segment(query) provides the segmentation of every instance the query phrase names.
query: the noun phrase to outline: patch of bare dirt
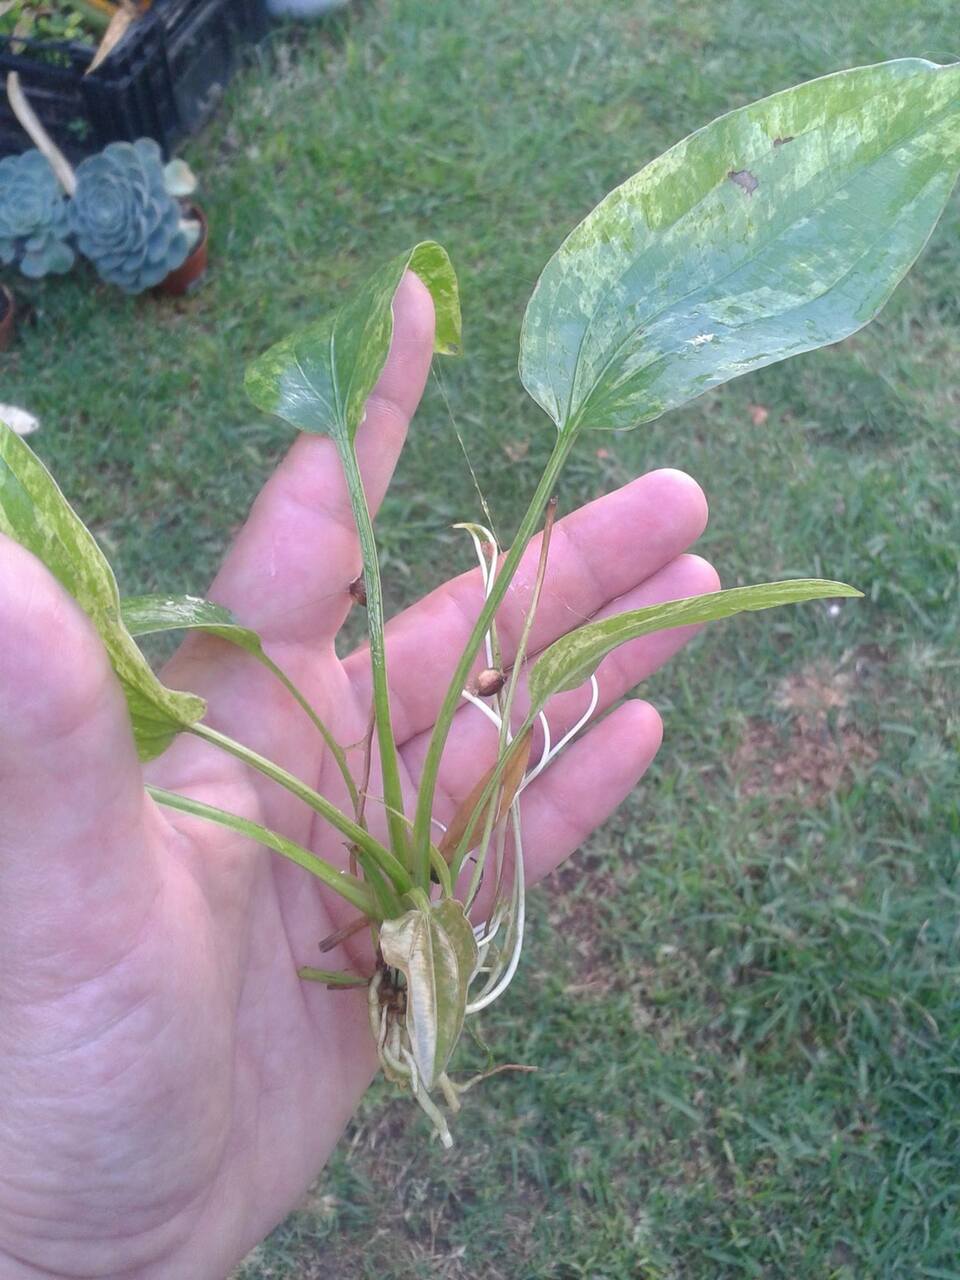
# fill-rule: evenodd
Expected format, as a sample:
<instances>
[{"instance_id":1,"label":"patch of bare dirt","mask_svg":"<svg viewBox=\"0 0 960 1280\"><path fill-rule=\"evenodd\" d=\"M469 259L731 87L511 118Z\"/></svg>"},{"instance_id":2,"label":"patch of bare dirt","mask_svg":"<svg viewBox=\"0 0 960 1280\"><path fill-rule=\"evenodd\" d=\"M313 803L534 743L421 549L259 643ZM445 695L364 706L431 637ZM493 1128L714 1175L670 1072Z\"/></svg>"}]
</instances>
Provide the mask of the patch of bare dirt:
<instances>
[{"instance_id":1,"label":"patch of bare dirt","mask_svg":"<svg viewBox=\"0 0 960 1280\"><path fill-rule=\"evenodd\" d=\"M556 871L541 887L548 900L548 918L552 929L564 936L572 972L572 982L567 988L568 994L601 996L608 993L613 987L616 968L610 953L610 925L603 903L617 894L618 886L613 875L593 868L585 869L581 860L575 858Z\"/></svg>"},{"instance_id":2,"label":"patch of bare dirt","mask_svg":"<svg viewBox=\"0 0 960 1280\"><path fill-rule=\"evenodd\" d=\"M502 1231L511 1244L510 1261L503 1267L484 1254L482 1242L463 1244L461 1226L465 1210L478 1194L477 1168L486 1169L495 1157L486 1138L483 1107L490 1104L479 1091L470 1095L471 1117L461 1117L465 1128L452 1151L443 1155L441 1169L425 1158L426 1129L409 1095L387 1097L355 1123L348 1139L350 1164L355 1178L359 1205L375 1214L376 1226L368 1231L352 1222L349 1211L341 1218L344 1203L323 1190L323 1182L305 1205L304 1245L296 1254L298 1280L323 1280L331 1276L349 1278L384 1272L403 1280L467 1280L482 1275L487 1280L515 1280L514 1263L520 1266L536 1249L537 1227L548 1210L541 1188L520 1167L511 1196L502 1211Z\"/></svg>"},{"instance_id":3,"label":"patch of bare dirt","mask_svg":"<svg viewBox=\"0 0 960 1280\"><path fill-rule=\"evenodd\" d=\"M816 805L852 783L857 773L875 762L879 755L878 746L858 720L853 706L884 662L881 653L868 645L847 654L838 666L822 659L791 672L779 685L774 696L774 705L788 715L782 725L761 717L751 718L731 764L744 794L797 798Z\"/></svg>"}]
</instances>

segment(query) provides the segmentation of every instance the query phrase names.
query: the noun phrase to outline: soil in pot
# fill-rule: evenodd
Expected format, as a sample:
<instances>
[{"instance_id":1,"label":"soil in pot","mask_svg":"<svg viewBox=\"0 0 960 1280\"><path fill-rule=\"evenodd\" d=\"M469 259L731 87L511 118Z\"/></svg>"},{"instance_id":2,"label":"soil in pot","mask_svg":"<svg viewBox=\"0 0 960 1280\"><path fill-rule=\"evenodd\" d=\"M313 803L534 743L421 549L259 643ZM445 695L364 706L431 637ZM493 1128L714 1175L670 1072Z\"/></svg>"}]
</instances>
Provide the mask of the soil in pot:
<instances>
[{"instance_id":1,"label":"soil in pot","mask_svg":"<svg viewBox=\"0 0 960 1280\"><path fill-rule=\"evenodd\" d=\"M185 261L165 278L154 290L155 294L162 296L182 296L191 292L197 287L206 272L207 261L208 226L204 212L200 207L193 205L187 212L187 216L199 222L201 230L199 240Z\"/></svg>"},{"instance_id":2,"label":"soil in pot","mask_svg":"<svg viewBox=\"0 0 960 1280\"><path fill-rule=\"evenodd\" d=\"M0 351L8 348L13 339L15 324L15 305L12 293L4 286L0 284Z\"/></svg>"}]
</instances>

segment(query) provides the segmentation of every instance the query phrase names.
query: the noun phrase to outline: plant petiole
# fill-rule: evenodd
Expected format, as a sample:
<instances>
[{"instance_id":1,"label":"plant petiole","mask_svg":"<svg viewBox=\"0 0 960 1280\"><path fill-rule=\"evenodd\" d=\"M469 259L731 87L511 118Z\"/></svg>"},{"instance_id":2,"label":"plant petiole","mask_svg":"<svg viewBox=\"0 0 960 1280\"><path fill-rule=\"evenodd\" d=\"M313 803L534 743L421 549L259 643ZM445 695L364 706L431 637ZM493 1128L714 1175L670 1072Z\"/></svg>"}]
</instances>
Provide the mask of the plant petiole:
<instances>
[{"instance_id":1,"label":"plant petiole","mask_svg":"<svg viewBox=\"0 0 960 1280\"><path fill-rule=\"evenodd\" d=\"M342 971L329 971L308 966L304 966L298 969L298 976L302 979L324 983L329 989L346 989L368 986L369 979Z\"/></svg>"},{"instance_id":2,"label":"plant petiole","mask_svg":"<svg viewBox=\"0 0 960 1280\"><path fill-rule=\"evenodd\" d=\"M336 443L348 490L362 557L375 724L391 845L402 863L409 864L409 846L397 749L392 728L384 635L384 618L381 581L373 525L353 443L342 433L337 433Z\"/></svg>"},{"instance_id":3,"label":"plant petiole","mask_svg":"<svg viewBox=\"0 0 960 1280\"><path fill-rule=\"evenodd\" d=\"M234 756L277 783L299 798L345 836L358 851L366 855L387 877L398 894L406 892L412 884L409 874L393 854L382 845L368 832L313 789L278 765L238 742L198 721L187 732Z\"/></svg>"},{"instance_id":4,"label":"plant petiole","mask_svg":"<svg viewBox=\"0 0 960 1280\"><path fill-rule=\"evenodd\" d=\"M510 718L519 680L545 579L551 536L556 515L557 499L554 495L546 504L537 572L529 605L513 662L511 674L501 711L500 750L509 744L510 737Z\"/></svg>"},{"instance_id":5,"label":"plant petiole","mask_svg":"<svg viewBox=\"0 0 960 1280\"><path fill-rule=\"evenodd\" d=\"M381 918L371 891L360 879L337 869L297 843L261 825L191 798L148 785L147 793L162 806L216 823L262 844L301 866L319 879L328 887L363 912L365 917L376 919Z\"/></svg>"},{"instance_id":6,"label":"plant petiole","mask_svg":"<svg viewBox=\"0 0 960 1280\"><path fill-rule=\"evenodd\" d=\"M429 836L436 785L444 746L474 659L483 643L491 622L504 598L547 502L553 492L557 478L575 442L575 432L568 430L559 433L552 453L513 543L502 564L470 635L439 710L422 770L413 833L413 875L418 884L425 886L429 879ZM453 870L454 881L458 868Z\"/></svg>"},{"instance_id":7,"label":"plant petiole","mask_svg":"<svg viewBox=\"0 0 960 1280\"><path fill-rule=\"evenodd\" d=\"M305 713L318 731L337 766L349 795L359 825L364 825L362 800L350 771L343 748L338 743L306 697L278 665L264 653L262 661L264 665L286 689Z\"/></svg>"}]
</instances>

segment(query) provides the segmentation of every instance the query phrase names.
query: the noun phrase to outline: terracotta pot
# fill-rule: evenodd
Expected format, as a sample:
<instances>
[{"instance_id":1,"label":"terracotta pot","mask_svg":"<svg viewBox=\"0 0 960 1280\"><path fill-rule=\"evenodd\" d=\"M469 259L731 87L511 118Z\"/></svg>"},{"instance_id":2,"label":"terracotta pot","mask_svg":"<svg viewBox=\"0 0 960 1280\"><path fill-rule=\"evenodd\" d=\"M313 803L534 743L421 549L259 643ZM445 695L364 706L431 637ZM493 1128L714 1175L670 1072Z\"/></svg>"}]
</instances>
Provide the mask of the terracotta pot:
<instances>
[{"instance_id":1,"label":"terracotta pot","mask_svg":"<svg viewBox=\"0 0 960 1280\"><path fill-rule=\"evenodd\" d=\"M207 269L208 224L204 212L199 206L191 205L186 212L187 216L200 222L200 237L196 245L181 266L172 271L154 290L155 294L163 296L183 296L193 291L199 284Z\"/></svg>"},{"instance_id":2,"label":"terracotta pot","mask_svg":"<svg viewBox=\"0 0 960 1280\"><path fill-rule=\"evenodd\" d=\"M0 283L0 351L8 348L13 339L15 327L15 303L13 295L7 287Z\"/></svg>"}]
</instances>

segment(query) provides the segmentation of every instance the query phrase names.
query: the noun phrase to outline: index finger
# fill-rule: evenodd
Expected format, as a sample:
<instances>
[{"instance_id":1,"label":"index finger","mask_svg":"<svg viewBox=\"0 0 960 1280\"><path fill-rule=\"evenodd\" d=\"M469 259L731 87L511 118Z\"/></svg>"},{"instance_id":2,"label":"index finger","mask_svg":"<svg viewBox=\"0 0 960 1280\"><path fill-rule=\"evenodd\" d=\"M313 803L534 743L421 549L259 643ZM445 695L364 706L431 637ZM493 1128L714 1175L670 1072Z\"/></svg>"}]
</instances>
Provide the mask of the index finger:
<instances>
[{"instance_id":1,"label":"index finger","mask_svg":"<svg viewBox=\"0 0 960 1280\"><path fill-rule=\"evenodd\" d=\"M361 556L346 486L334 443L323 436L302 434L262 491L210 591L211 598L230 608L267 641L314 644L333 638L350 607L349 584L361 571ZM356 446L371 514L375 512L385 494L428 375L433 346L434 314L431 294L414 274L406 273L394 299L394 333L388 360L366 407L366 415L357 433Z\"/></svg>"},{"instance_id":2,"label":"index finger","mask_svg":"<svg viewBox=\"0 0 960 1280\"><path fill-rule=\"evenodd\" d=\"M531 654L593 616L603 606L626 594L685 552L703 532L708 516L706 499L699 485L683 472L669 469L652 472L564 517L553 528L546 579L530 639ZM386 628L387 657L390 664L395 732L400 743L430 728L484 599L479 570L455 578L394 619ZM511 663L531 598L539 558L540 538L532 540L496 619L506 664ZM345 665L364 706L369 699L369 666L364 649L349 657Z\"/></svg>"}]
</instances>

